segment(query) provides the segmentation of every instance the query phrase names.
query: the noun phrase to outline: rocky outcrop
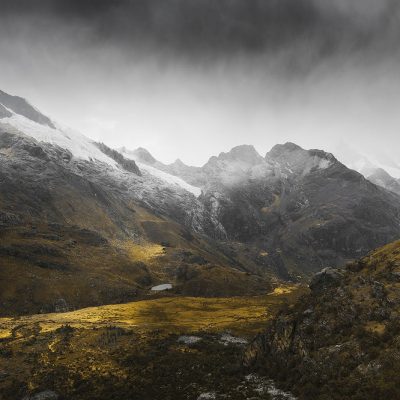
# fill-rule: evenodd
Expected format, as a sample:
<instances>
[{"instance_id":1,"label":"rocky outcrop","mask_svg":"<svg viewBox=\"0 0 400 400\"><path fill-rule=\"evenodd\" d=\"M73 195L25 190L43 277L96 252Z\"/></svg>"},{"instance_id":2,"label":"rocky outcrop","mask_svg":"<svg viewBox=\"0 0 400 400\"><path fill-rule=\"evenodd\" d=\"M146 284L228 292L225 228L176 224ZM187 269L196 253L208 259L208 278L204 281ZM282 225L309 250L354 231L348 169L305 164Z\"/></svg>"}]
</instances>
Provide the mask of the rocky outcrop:
<instances>
[{"instance_id":1,"label":"rocky outcrop","mask_svg":"<svg viewBox=\"0 0 400 400\"><path fill-rule=\"evenodd\" d=\"M103 143L96 143L96 146L105 154L115 161L125 170L129 172L135 173L135 174L140 176L142 175L140 170L136 164L134 160L129 159L125 158L122 154L115 150L110 148L106 145Z\"/></svg>"},{"instance_id":2,"label":"rocky outcrop","mask_svg":"<svg viewBox=\"0 0 400 400\"><path fill-rule=\"evenodd\" d=\"M328 268L324 268L322 271L314 275L310 282L309 286L311 290L317 292L325 290L335 286L339 285L343 276L342 272L336 269Z\"/></svg>"},{"instance_id":3,"label":"rocky outcrop","mask_svg":"<svg viewBox=\"0 0 400 400\"><path fill-rule=\"evenodd\" d=\"M61 298L59 299L57 299L54 304L54 312L59 313L67 312L71 310L70 309L65 299Z\"/></svg>"},{"instance_id":4,"label":"rocky outcrop","mask_svg":"<svg viewBox=\"0 0 400 400\"><path fill-rule=\"evenodd\" d=\"M400 354L400 289L397 282L392 280L393 274L400 273L400 240L374 252L357 262L350 264L341 271L326 269L313 278L310 293L291 309L285 310L269 325L265 334L257 337L244 354L244 364L248 366L257 366L270 376L278 380L283 387L289 388L301 399L355 399L398 398L400 394L399 388Z\"/></svg>"}]
</instances>

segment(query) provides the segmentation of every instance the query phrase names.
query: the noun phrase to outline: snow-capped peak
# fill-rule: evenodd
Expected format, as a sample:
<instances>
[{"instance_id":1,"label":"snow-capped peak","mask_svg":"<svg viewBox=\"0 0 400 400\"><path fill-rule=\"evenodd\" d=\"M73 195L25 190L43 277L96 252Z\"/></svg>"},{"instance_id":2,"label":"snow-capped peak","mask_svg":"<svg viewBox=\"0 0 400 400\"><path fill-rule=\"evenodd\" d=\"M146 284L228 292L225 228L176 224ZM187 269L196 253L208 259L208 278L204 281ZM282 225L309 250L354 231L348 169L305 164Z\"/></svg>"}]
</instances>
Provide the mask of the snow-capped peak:
<instances>
[{"instance_id":1,"label":"snow-capped peak","mask_svg":"<svg viewBox=\"0 0 400 400\"><path fill-rule=\"evenodd\" d=\"M83 135L68 128L62 127L58 124L52 122L53 127L36 122L22 115L16 113L3 104L3 106L12 116L7 116L0 119L0 126L7 130L12 130L16 133L32 137L39 142L43 142L53 144L70 151L75 158L90 161L98 161L103 162L113 167L117 166L116 162L99 150L93 141Z\"/></svg>"},{"instance_id":2,"label":"snow-capped peak","mask_svg":"<svg viewBox=\"0 0 400 400\"><path fill-rule=\"evenodd\" d=\"M174 175L173 175L147 164L143 163L135 151L128 151L124 150L122 154L127 158L133 159L136 163L141 171L143 171L157 178L170 185L178 187L187 191L191 193L197 197L202 194L201 188L191 185L182 179Z\"/></svg>"}]
</instances>

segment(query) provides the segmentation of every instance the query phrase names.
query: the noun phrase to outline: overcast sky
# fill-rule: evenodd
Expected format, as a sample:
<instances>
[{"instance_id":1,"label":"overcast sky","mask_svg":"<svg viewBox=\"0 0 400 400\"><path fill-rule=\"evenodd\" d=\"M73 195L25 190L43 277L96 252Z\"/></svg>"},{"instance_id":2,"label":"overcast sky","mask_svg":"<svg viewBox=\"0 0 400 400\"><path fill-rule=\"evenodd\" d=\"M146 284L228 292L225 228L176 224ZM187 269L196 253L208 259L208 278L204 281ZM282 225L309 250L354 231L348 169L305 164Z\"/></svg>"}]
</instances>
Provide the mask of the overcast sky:
<instances>
[{"instance_id":1,"label":"overcast sky","mask_svg":"<svg viewBox=\"0 0 400 400\"><path fill-rule=\"evenodd\" d=\"M199 166L211 156L239 144L253 144L263 156L274 144L291 141L308 148L320 148L331 151L342 143L371 152L387 153L399 162L400 132L400 6L397 0L51 0L1 0L0 27L0 89L24 97L50 117L112 147L147 147L160 161L171 162L179 157L186 163Z\"/></svg>"}]
</instances>

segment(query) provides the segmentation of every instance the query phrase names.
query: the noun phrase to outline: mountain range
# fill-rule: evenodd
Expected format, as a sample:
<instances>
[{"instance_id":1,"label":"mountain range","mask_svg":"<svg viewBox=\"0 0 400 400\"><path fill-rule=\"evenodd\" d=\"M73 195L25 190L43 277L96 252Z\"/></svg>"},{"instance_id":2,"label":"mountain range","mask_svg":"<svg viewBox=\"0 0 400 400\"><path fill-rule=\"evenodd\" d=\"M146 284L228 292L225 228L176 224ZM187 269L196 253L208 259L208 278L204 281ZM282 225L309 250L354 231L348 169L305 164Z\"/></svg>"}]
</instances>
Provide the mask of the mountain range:
<instances>
[{"instance_id":1,"label":"mountain range","mask_svg":"<svg viewBox=\"0 0 400 400\"><path fill-rule=\"evenodd\" d=\"M362 174L348 168L329 153L319 150L305 150L293 143L274 146L263 158L252 146L246 145L235 147L231 151L214 156L202 167L190 167L178 160L172 164L166 165L158 161L146 150L142 148L131 151L120 149L122 154L141 163L176 176L201 189L202 194L199 198L212 216L222 224L229 240L239 247L246 242L251 257L258 253L258 263L272 269L277 276L284 279L294 279L299 276L306 276L328 265L338 266L367 252L378 244L383 244L398 237L399 217L399 198L396 192L396 180L379 168L367 179ZM260 249L264 257L259 256Z\"/></svg>"},{"instance_id":2,"label":"mountain range","mask_svg":"<svg viewBox=\"0 0 400 400\"><path fill-rule=\"evenodd\" d=\"M159 295L150 289L167 283L174 294L216 296L266 293L278 282L308 280L312 274L328 266L338 266L364 255L374 248L400 237L400 202L395 179L390 184L385 173L370 179L344 165L332 154L319 150L306 150L293 143L277 144L263 157L250 145L239 146L213 157L202 167L191 167L178 160L170 166L158 161L145 149L111 149L53 121L22 98L0 92L0 311L4 315L70 310L86 306L120 302Z\"/></svg>"}]
</instances>

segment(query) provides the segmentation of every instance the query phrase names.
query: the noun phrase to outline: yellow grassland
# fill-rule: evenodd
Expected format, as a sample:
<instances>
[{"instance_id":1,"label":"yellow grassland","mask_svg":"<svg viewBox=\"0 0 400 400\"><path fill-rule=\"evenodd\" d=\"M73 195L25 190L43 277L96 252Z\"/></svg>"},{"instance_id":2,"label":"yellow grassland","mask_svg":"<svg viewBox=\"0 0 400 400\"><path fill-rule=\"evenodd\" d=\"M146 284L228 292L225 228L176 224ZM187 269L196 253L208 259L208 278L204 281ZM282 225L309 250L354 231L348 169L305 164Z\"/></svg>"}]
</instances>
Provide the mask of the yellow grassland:
<instances>
[{"instance_id":1,"label":"yellow grassland","mask_svg":"<svg viewBox=\"0 0 400 400\"><path fill-rule=\"evenodd\" d=\"M62 313L39 314L14 318L0 318L0 338L26 336L27 332L34 327L35 332L46 332L53 331L64 325L69 325L76 328L91 329L98 327L115 326L127 329L135 330L142 333L157 331L163 333L216 332L228 329L238 334L250 336L263 329L267 320L271 318L282 305L286 303L292 304L300 296L305 293L306 288L297 286L287 286L276 288L272 293L263 296L220 298L168 297L134 302L123 304L85 308L77 311Z\"/></svg>"}]
</instances>

